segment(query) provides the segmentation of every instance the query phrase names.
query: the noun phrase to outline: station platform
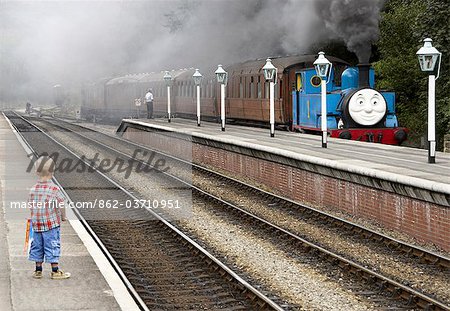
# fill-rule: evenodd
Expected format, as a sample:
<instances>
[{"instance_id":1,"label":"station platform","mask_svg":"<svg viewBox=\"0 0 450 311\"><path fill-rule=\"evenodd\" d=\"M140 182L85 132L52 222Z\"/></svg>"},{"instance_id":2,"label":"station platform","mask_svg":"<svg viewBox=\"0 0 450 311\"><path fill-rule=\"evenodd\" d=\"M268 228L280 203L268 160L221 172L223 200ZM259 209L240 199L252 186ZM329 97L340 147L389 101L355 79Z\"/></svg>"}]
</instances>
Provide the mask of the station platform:
<instances>
[{"instance_id":1,"label":"station platform","mask_svg":"<svg viewBox=\"0 0 450 311\"><path fill-rule=\"evenodd\" d=\"M435 164L428 164L427 150L329 138L328 148L321 148L321 136L283 131L275 131L275 137L270 137L269 129L231 125L227 124L226 131L221 131L220 124L204 122L198 127L195 120L175 118L170 123L165 119L124 119L118 128L117 133L128 139L153 146L172 154L183 154L183 149L192 147L192 161L227 172L238 178L249 179L266 186L275 192L297 201L319 208L336 209L380 224L385 227L405 234L417 240L450 252L450 154L437 152ZM171 141L146 138L141 132L159 132L171 137Z\"/></svg>"},{"instance_id":2,"label":"station platform","mask_svg":"<svg viewBox=\"0 0 450 311\"><path fill-rule=\"evenodd\" d=\"M25 246L26 220L31 212L25 208L13 208L12 202L27 202L30 187L37 181L33 170L26 172L31 160L26 155L31 153L13 130L4 116L0 113L0 277L0 311L17 310L29 311L34 310L140 310L106 258L71 210L67 210L67 221L62 222L61 229L61 240L62 250L60 265L61 269L71 273L71 278L66 280L50 280L50 265L44 263L43 279L36 279L32 278L35 263L28 261Z\"/></svg>"}]
</instances>

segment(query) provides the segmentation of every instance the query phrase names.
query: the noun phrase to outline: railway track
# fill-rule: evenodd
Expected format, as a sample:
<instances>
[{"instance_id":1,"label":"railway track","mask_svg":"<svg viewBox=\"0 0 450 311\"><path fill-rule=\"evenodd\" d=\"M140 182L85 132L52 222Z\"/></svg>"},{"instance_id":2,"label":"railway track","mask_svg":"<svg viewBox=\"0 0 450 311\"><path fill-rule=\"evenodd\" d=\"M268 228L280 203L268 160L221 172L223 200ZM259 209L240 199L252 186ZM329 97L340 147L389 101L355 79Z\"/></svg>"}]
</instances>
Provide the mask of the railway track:
<instances>
[{"instance_id":1,"label":"railway track","mask_svg":"<svg viewBox=\"0 0 450 311\"><path fill-rule=\"evenodd\" d=\"M449 310L448 306L432 297L364 267L358 263L347 259L299 236L252 214L234 205L206 192L199 188L193 187L195 194L220 205L227 211L222 214L232 212L238 219L246 219L253 225L257 224L270 232L288 239L292 242L292 245L301 246L307 251L316 253L333 263L337 264L344 270L358 276L374 286L399 298L406 299L412 305L433 310ZM448 273L448 259L441 256L402 242L352 224L343 220L285 199L263 191L252 186L194 165L194 170L206 176L215 178L240 189L256 194L268 204L279 206L286 208L304 218L318 220L324 225L333 227L365 239L372 238L375 243L397 249L410 256L415 256L427 264ZM87 139L95 144L121 153L122 156L127 156L126 148L143 148L115 137L100 135L103 141L95 140L79 133L75 134ZM54 124L52 125L73 133L80 128L76 125L68 125ZM183 179L171 176L183 184ZM84 127L83 131L91 132ZM181 161L172 157L173 161ZM372 291L373 295L378 294Z\"/></svg>"},{"instance_id":2,"label":"railway track","mask_svg":"<svg viewBox=\"0 0 450 311\"><path fill-rule=\"evenodd\" d=\"M232 310L284 310L281 306L253 287L235 273L228 267L186 235L160 216L149 209L135 209L119 208L112 210L92 208L90 209L80 209L78 215L91 233L102 246L115 267L122 275L136 301L141 301L140 307L144 310L215 310L219 309ZM92 202L98 198L102 197L117 201L119 206L126 206L126 200L139 200L133 194L100 172L85 170L76 174L58 172L56 176L74 202ZM17 115L7 114L9 119L34 151L36 156L45 153L57 152L62 158L77 161L85 161L46 134L35 135L41 132L39 128Z\"/></svg>"}]
</instances>

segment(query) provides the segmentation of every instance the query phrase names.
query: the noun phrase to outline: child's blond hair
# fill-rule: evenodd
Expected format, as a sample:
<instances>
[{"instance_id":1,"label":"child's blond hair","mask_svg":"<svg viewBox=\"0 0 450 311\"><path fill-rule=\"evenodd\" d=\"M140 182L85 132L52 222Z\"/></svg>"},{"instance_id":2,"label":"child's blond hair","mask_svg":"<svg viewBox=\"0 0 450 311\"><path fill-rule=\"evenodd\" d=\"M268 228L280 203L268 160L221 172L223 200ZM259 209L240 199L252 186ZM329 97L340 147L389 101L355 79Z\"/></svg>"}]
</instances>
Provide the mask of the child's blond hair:
<instances>
[{"instance_id":1,"label":"child's blond hair","mask_svg":"<svg viewBox=\"0 0 450 311\"><path fill-rule=\"evenodd\" d=\"M36 160L35 165L36 174L40 177L52 177L55 169L55 163L51 157L47 156L41 156Z\"/></svg>"}]
</instances>

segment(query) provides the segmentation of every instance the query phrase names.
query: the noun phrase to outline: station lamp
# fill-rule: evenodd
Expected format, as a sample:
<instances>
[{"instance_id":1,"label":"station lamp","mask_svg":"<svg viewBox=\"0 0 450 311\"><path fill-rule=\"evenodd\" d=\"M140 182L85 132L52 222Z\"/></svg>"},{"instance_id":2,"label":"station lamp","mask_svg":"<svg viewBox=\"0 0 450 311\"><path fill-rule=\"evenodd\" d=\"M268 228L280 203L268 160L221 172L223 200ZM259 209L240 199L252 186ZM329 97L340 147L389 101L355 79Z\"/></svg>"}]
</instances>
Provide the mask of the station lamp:
<instances>
[{"instance_id":1,"label":"station lamp","mask_svg":"<svg viewBox=\"0 0 450 311\"><path fill-rule=\"evenodd\" d=\"M199 71L199 69L196 69L194 74L193 75L194 82L196 86L197 92L197 125L200 126L200 87L202 80L203 77Z\"/></svg>"},{"instance_id":2,"label":"station lamp","mask_svg":"<svg viewBox=\"0 0 450 311\"><path fill-rule=\"evenodd\" d=\"M325 52L319 52L318 55L319 55L315 62L313 63L317 74L321 79L321 119L322 141L322 148L327 148L327 116L326 93L326 85L329 81L331 73L332 65L330 61L325 57Z\"/></svg>"},{"instance_id":3,"label":"station lamp","mask_svg":"<svg viewBox=\"0 0 450 311\"><path fill-rule=\"evenodd\" d=\"M424 41L424 45L418 50L417 54L419 61L420 66L422 71L429 74L428 97L428 163L435 163L436 146L435 129L435 82L439 77L442 53L439 52L436 48L432 46L432 39L426 38ZM437 76L434 75L437 71Z\"/></svg>"},{"instance_id":4,"label":"station lamp","mask_svg":"<svg viewBox=\"0 0 450 311\"><path fill-rule=\"evenodd\" d=\"M269 57L266 61L266 63L262 69L264 74L265 80L270 82L269 94L270 94L269 98L270 108L270 137L274 137L275 124L274 99L274 87L276 83L277 75L277 69L272 63L271 59Z\"/></svg>"},{"instance_id":5,"label":"station lamp","mask_svg":"<svg viewBox=\"0 0 450 311\"><path fill-rule=\"evenodd\" d=\"M222 65L218 65L218 69L215 72L217 80L217 82L221 84L221 123L222 131L225 131L225 87L227 83L228 77L228 73L223 69Z\"/></svg>"},{"instance_id":6,"label":"station lamp","mask_svg":"<svg viewBox=\"0 0 450 311\"><path fill-rule=\"evenodd\" d=\"M168 100L167 104L168 120L169 124L171 121L171 110L170 103L171 93L170 95L171 87L172 77L169 71L165 71L163 78L166 83L167 87L167 96Z\"/></svg>"}]
</instances>

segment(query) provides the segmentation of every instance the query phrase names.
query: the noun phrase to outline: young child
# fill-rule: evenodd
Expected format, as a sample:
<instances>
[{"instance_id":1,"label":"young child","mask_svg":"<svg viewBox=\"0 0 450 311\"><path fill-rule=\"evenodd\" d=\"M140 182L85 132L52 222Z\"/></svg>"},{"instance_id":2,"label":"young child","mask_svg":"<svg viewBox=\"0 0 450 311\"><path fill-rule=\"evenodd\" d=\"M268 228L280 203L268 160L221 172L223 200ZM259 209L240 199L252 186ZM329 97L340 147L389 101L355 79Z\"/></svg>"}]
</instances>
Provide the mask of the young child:
<instances>
[{"instance_id":1,"label":"young child","mask_svg":"<svg viewBox=\"0 0 450 311\"><path fill-rule=\"evenodd\" d=\"M53 183L52 180L55 164L52 158L46 156L42 156L36 161L35 165L36 173L39 178L38 182L30 189L29 204L31 208L31 216L33 231L33 237L28 260L36 262L36 268L33 277L38 279L42 278L42 264L44 261L51 264L52 269L51 276L52 279L66 279L70 277L70 273L66 273L59 269L58 265L60 253L60 231L61 213L60 209L64 204L64 197L58 186Z\"/></svg>"}]
</instances>

